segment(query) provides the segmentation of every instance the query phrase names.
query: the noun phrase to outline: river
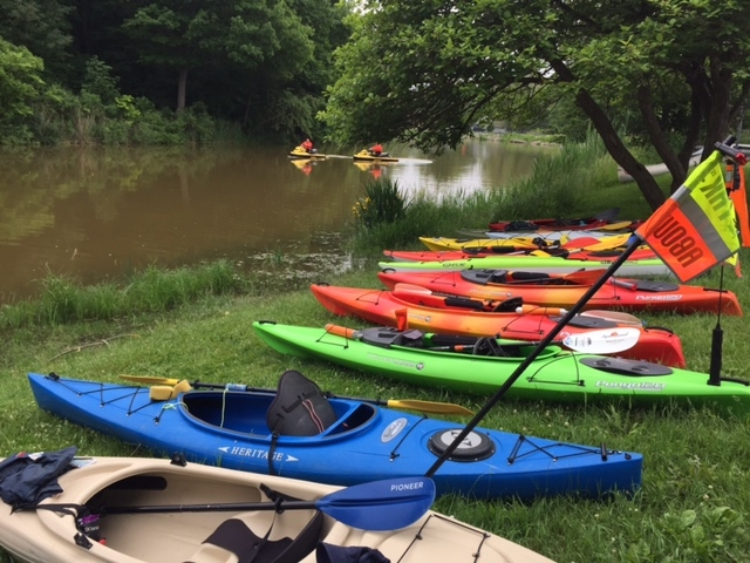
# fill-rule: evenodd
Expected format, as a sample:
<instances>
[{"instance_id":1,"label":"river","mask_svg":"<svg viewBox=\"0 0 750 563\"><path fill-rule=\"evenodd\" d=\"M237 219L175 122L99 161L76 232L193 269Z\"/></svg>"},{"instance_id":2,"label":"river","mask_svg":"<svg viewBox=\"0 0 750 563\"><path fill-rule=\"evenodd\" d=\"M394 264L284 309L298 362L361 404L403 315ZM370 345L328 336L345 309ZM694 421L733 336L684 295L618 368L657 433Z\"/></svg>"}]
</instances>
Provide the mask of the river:
<instances>
[{"instance_id":1,"label":"river","mask_svg":"<svg viewBox=\"0 0 750 563\"><path fill-rule=\"evenodd\" d=\"M356 165L348 154L334 155L324 161L312 163L291 162L287 155L289 148L209 148L193 150L149 148L55 148L0 152L0 288L0 303L9 303L35 295L40 290L39 281L51 273L68 276L85 284L113 279L151 264L173 267L226 258L245 268L260 268L265 261L295 255L298 270L312 272L321 267L345 267L348 259L340 251L340 231L352 218L352 208L368 179L383 177L395 180L407 198L420 194L438 199L447 195L500 188L509 181L529 173L537 156L550 149L473 139L435 158L414 149L390 150L400 162L378 166Z\"/></svg>"}]
</instances>

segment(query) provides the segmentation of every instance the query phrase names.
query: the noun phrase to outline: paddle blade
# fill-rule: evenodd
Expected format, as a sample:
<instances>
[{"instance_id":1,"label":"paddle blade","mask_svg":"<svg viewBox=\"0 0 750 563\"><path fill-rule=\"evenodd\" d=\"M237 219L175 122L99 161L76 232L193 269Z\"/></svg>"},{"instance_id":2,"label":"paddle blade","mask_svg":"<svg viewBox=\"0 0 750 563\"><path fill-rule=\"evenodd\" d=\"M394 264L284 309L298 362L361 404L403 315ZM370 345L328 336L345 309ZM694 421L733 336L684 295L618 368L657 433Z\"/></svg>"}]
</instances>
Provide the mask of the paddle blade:
<instances>
[{"instance_id":1,"label":"paddle blade","mask_svg":"<svg viewBox=\"0 0 750 563\"><path fill-rule=\"evenodd\" d=\"M434 502L436 491L434 482L429 477L411 477L370 482L351 486L323 497L315 503L316 508L343 523L356 528L373 531L384 531L400 529L411 525L424 515Z\"/></svg>"},{"instance_id":2,"label":"paddle blade","mask_svg":"<svg viewBox=\"0 0 750 563\"><path fill-rule=\"evenodd\" d=\"M631 314L619 311L597 310L590 310L579 313L582 316L586 316L599 318L611 321L623 325L641 328L644 326L642 320Z\"/></svg>"},{"instance_id":3,"label":"paddle blade","mask_svg":"<svg viewBox=\"0 0 750 563\"><path fill-rule=\"evenodd\" d=\"M571 335L567 337L563 340L563 344L568 348L575 351L596 354L611 354L630 349L638 342L640 335L640 331L635 328L616 328L614 329L606 329Z\"/></svg>"},{"instance_id":4,"label":"paddle blade","mask_svg":"<svg viewBox=\"0 0 750 563\"><path fill-rule=\"evenodd\" d=\"M474 412L457 404L419 400L394 400L392 399L387 401L387 406L392 408L413 410L426 413L437 414L473 415Z\"/></svg>"}]
</instances>

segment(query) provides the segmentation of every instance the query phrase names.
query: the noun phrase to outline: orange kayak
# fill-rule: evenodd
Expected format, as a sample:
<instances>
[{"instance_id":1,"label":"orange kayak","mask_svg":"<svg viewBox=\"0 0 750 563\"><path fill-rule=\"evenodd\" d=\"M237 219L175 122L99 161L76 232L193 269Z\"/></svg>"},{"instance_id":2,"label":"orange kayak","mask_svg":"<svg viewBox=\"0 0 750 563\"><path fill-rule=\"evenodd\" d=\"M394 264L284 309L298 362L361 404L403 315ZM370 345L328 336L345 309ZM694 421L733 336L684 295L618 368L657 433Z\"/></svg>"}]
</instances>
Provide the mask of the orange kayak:
<instances>
[{"instance_id":1,"label":"orange kayak","mask_svg":"<svg viewBox=\"0 0 750 563\"><path fill-rule=\"evenodd\" d=\"M524 303L547 307L572 308L601 276L605 270L594 270L562 274L498 270L464 270L444 272L381 272L377 275L384 285L393 290L397 284L412 284L445 294L488 300L521 298ZM585 305L585 309L606 309L611 308L634 311L667 312L686 314L695 312L716 313L720 310L724 315L743 316L742 310L736 295L731 291L688 285L680 285L666 281L617 278L612 277L603 285Z\"/></svg>"},{"instance_id":2,"label":"orange kayak","mask_svg":"<svg viewBox=\"0 0 750 563\"><path fill-rule=\"evenodd\" d=\"M616 249L600 251L591 251L575 249L571 251L565 248L541 249L533 254L531 250L508 247L485 247L480 249L448 250L440 251L428 250L424 251L384 250L383 254L392 260L398 262L429 262L463 260L470 258L478 258L498 256L535 256L545 257L549 256L558 257L574 260L594 260L602 262L614 262L622 252L622 249ZM643 260L657 258L652 249L647 247L635 250L630 256L629 260Z\"/></svg>"},{"instance_id":3,"label":"orange kayak","mask_svg":"<svg viewBox=\"0 0 750 563\"><path fill-rule=\"evenodd\" d=\"M341 316L353 315L378 325L395 326L403 325L424 331L472 336L496 336L502 338L538 342L555 326L564 310L524 305L518 300L502 303L495 302L491 306L480 300L443 296L418 287L395 291L332 286L325 284L313 284L310 289L320 303L334 314ZM641 334L635 346L618 354L622 357L661 363L676 367L686 367L680 338L670 331L660 328L647 329L640 325ZM590 312L578 315L556 336L555 343L561 343L566 337L602 329L634 326L619 320L613 311L612 317L590 316Z\"/></svg>"}]
</instances>

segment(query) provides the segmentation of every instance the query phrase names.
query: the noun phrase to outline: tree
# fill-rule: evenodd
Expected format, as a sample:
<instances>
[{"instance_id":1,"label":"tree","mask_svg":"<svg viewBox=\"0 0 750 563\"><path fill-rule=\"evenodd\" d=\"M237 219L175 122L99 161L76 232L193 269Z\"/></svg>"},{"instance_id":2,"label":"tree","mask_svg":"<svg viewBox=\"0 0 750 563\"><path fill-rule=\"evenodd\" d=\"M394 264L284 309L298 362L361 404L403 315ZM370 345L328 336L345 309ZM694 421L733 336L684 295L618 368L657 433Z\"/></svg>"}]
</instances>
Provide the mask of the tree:
<instances>
[{"instance_id":1,"label":"tree","mask_svg":"<svg viewBox=\"0 0 750 563\"><path fill-rule=\"evenodd\" d=\"M125 21L123 28L130 39L139 43L140 60L148 66L175 71L177 78L177 111L185 107L188 75L191 69L201 71L221 69L237 73L252 71L281 51L294 53L296 64L303 64L312 57L311 30L304 25L284 0L237 0L230 2L223 0L157 0L144 5Z\"/></svg>"},{"instance_id":2,"label":"tree","mask_svg":"<svg viewBox=\"0 0 750 563\"><path fill-rule=\"evenodd\" d=\"M363 14L351 19L353 39L336 53L342 76L329 91L327 109L319 116L331 127L333 139L339 142L361 142L371 138L397 138L428 150L455 147L479 115L498 99L530 87L537 93L551 88L572 97L597 131L614 160L634 178L652 209L665 201L658 184L627 147L612 121L627 107L636 108L643 130L679 185L686 176L688 158L699 138L708 149L728 134L730 123L750 90L750 23L743 0L726 0L718 4L704 0L621 0L617 2L582 0L429 0L417 3L406 0L371 0ZM683 114L679 123L668 116Z\"/></svg>"},{"instance_id":3,"label":"tree","mask_svg":"<svg viewBox=\"0 0 750 563\"><path fill-rule=\"evenodd\" d=\"M69 49L72 41L68 16L72 9L63 2L56 0L0 0L0 38L17 46L24 46L35 56L43 60L45 64L45 74L54 76L56 80L65 83L69 77L72 56Z\"/></svg>"},{"instance_id":4,"label":"tree","mask_svg":"<svg viewBox=\"0 0 750 563\"><path fill-rule=\"evenodd\" d=\"M44 83L40 75L44 69L42 60L34 56L24 47L17 47L0 38L0 109L0 145L5 141L16 143L23 143L30 142L33 137L28 127L29 120L33 117L35 103L39 100Z\"/></svg>"}]
</instances>

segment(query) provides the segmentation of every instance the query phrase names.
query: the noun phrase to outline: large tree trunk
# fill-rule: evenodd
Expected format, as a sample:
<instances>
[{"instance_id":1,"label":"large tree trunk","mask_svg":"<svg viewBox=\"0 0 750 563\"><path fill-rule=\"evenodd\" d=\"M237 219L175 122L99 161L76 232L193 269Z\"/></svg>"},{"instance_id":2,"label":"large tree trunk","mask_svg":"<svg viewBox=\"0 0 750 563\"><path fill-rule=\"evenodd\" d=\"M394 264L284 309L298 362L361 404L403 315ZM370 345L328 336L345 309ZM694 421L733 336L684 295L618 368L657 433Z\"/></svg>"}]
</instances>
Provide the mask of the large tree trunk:
<instances>
[{"instance_id":1,"label":"large tree trunk","mask_svg":"<svg viewBox=\"0 0 750 563\"><path fill-rule=\"evenodd\" d=\"M634 179L650 207L655 210L663 204L666 199L659 185L643 164L636 159L624 145L607 115L586 90L580 90L576 96L576 103L588 116L602 139L607 150L614 160Z\"/></svg>"},{"instance_id":2,"label":"large tree trunk","mask_svg":"<svg viewBox=\"0 0 750 563\"><path fill-rule=\"evenodd\" d=\"M581 108L591 121L604 143L606 149L615 161L619 165L634 179L650 207L655 210L663 204L666 199L659 185L643 164L638 161L630 152L623 143L609 118L599 105L586 89L580 89L576 95L576 105ZM574 75L562 60L550 61L551 66L561 79L570 82L574 82Z\"/></svg>"},{"instance_id":3,"label":"large tree trunk","mask_svg":"<svg viewBox=\"0 0 750 563\"><path fill-rule=\"evenodd\" d=\"M178 80L178 87L177 106L176 110L179 114L185 107L186 101L186 89L188 72L189 68L184 68L180 70Z\"/></svg>"}]
</instances>

